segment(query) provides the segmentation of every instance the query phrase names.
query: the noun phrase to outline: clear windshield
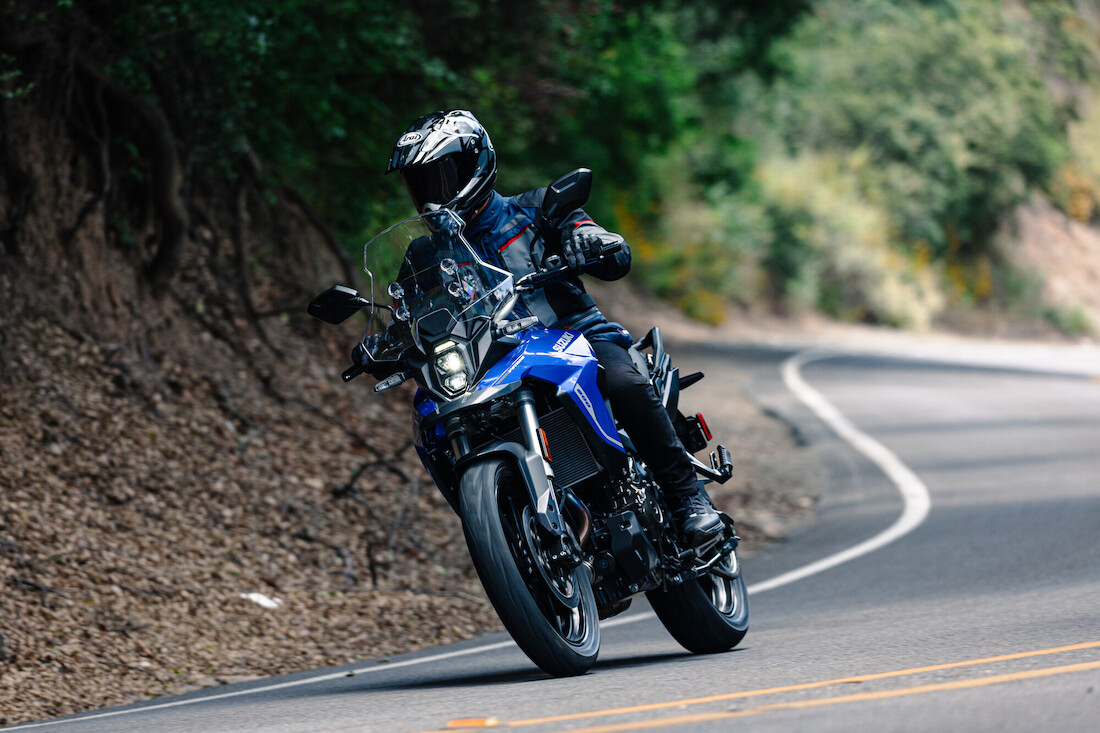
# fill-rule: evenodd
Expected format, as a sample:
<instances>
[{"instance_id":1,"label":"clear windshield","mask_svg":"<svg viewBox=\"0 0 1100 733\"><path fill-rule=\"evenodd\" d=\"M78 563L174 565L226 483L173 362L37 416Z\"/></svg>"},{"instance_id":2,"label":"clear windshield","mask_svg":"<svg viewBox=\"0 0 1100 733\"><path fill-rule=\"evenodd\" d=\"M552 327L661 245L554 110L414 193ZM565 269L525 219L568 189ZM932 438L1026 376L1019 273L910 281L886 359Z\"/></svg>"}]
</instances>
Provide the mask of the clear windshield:
<instances>
[{"instance_id":1,"label":"clear windshield","mask_svg":"<svg viewBox=\"0 0 1100 733\"><path fill-rule=\"evenodd\" d=\"M452 322L482 316L490 316L513 289L511 273L486 263L480 259L462 235L464 224L454 213L444 209L423 214L396 224L370 240L364 248L364 268L371 282L371 301L380 303L392 301L397 319L408 325L403 329L400 324L390 329L390 335L399 337L403 349L410 345L419 319L442 310L450 314Z\"/></svg>"}]
</instances>

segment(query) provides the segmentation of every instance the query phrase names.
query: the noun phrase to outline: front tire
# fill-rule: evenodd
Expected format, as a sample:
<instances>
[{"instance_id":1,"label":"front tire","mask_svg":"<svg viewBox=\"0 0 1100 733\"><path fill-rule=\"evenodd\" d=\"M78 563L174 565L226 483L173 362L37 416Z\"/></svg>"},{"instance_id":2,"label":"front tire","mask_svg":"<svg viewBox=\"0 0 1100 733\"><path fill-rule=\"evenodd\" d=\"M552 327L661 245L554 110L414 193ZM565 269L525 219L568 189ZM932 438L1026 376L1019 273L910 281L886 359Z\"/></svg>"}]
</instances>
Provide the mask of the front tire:
<instances>
[{"instance_id":1,"label":"front tire","mask_svg":"<svg viewBox=\"0 0 1100 733\"><path fill-rule=\"evenodd\" d=\"M510 461L492 457L472 466L461 476L460 503L466 540L476 569L488 596L502 622L518 645L532 661L549 674L560 677L583 674L596 662L600 642L598 615L588 572L583 565L571 570L556 568L545 561L539 545L540 536L529 493Z\"/></svg>"},{"instance_id":2,"label":"front tire","mask_svg":"<svg viewBox=\"0 0 1100 733\"><path fill-rule=\"evenodd\" d=\"M749 624L748 596L742 574L738 573L736 578L729 579L714 573L708 573L698 578L668 589L647 592L647 597L656 614L669 633L687 650L699 654L718 653L730 650L740 642L747 632ZM719 564L727 570L734 568L736 556L732 553Z\"/></svg>"}]
</instances>

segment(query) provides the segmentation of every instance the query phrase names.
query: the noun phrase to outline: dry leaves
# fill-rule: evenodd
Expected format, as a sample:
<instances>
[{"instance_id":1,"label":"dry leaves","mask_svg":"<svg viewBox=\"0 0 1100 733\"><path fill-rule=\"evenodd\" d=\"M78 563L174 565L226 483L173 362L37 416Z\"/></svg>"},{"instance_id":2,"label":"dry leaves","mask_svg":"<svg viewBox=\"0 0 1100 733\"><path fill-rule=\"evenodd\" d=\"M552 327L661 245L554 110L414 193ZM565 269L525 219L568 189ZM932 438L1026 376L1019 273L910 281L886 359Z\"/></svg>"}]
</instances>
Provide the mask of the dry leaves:
<instances>
[{"instance_id":1,"label":"dry leaves","mask_svg":"<svg viewBox=\"0 0 1100 733\"><path fill-rule=\"evenodd\" d=\"M470 565L459 523L425 475L410 444L407 387L384 399L370 393L365 379L345 387L339 379L346 347L338 340L324 341L299 321L266 324L278 357L256 342L252 366L242 364L241 353L193 322L176 316L170 342L99 345L45 320L19 323L8 360L18 372L0 394L0 724L45 718L255 677L384 656L477 635L500 626ZM770 535L763 520L796 508L762 488L777 477L749 463L716 499L738 519L751 542ZM746 404L738 404L737 453L784 454L792 445L784 430ZM240 596L251 592L282 601L272 610ZM247 324L236 324L240 338L248 338Z\"/></svg>"}]
</instances>

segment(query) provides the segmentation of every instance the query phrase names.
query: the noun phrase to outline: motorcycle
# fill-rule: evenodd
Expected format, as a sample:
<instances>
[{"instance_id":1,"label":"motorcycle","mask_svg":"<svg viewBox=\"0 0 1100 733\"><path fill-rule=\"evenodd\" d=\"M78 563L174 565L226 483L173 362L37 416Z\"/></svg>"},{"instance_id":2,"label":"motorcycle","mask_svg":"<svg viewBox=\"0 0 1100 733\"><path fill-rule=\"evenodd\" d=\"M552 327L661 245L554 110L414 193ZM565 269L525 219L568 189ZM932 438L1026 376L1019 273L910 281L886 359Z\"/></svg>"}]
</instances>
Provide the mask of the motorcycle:
<instances>
[{"instance_id":1,"label":"motorcycle","mask_svg":"<svg viewBox=\"0 0 1100 733\"><path fill-rule=\"evenodd\" d=\"M370 324L357 350L369 360L371 373L385 375L374 386L375 393L391 389L411 378L419 385L413 401L416 450L431 478L461 520L469 551L488 598L516 643L537 666L555 677L583 674L595 663L600 645L599 620L624 612L636 595L645 593L660 622L682 646L693 653L717 653L736 647L748 630L748 596L736 553L738 542L732 520L722 513L723 531L699 548L686 545L670 523L670 513L655 480L601 395L601 369L588 342L580 332L543 327L535 317L509 317L523 295L571 272L558 256L550 256L543 267L520 277L483 261L463 236L463 220L443 208L402 221L369 240L364 249L364 266L370 282L369 298L337 284L310 301L309 314L336 325L366 307ZM655 327L629 351L662 399L702 484L727 481L733 473L729 451L719 444L705 464L691 455L705 449L712 437L702 415L686 416L679 411L679 392L704 378L702 373L680 376ZM592 173L580 168L552 183L543 200L539 231L547 231L588 201ZM374 281L387 282L392 306L377 301ZM345 383L366 371L359 362L343 373Z\"/></svg>"}]
</instances>

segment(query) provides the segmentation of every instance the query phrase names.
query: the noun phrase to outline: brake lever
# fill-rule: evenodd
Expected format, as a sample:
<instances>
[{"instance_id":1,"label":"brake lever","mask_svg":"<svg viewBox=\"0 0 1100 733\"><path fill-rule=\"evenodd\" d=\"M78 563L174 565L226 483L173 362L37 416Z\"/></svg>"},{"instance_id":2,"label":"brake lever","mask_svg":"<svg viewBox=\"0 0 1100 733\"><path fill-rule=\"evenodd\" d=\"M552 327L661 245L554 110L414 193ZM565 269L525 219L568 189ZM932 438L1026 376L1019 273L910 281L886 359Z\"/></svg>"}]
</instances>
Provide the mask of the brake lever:
<instances>
[{"instance_id":1,"label":"brake lever","mask_svg":"<svg viewBox=\"0 0 1100 733\"><path fill-rule=\"evenodd\" d=\"M564 264L560 255L552 255L545 260L547 268L529 274L520 279L516 284L515 289L520 292L526 292L569 273L574 269Z\"/></svg>"}]
</instances>

